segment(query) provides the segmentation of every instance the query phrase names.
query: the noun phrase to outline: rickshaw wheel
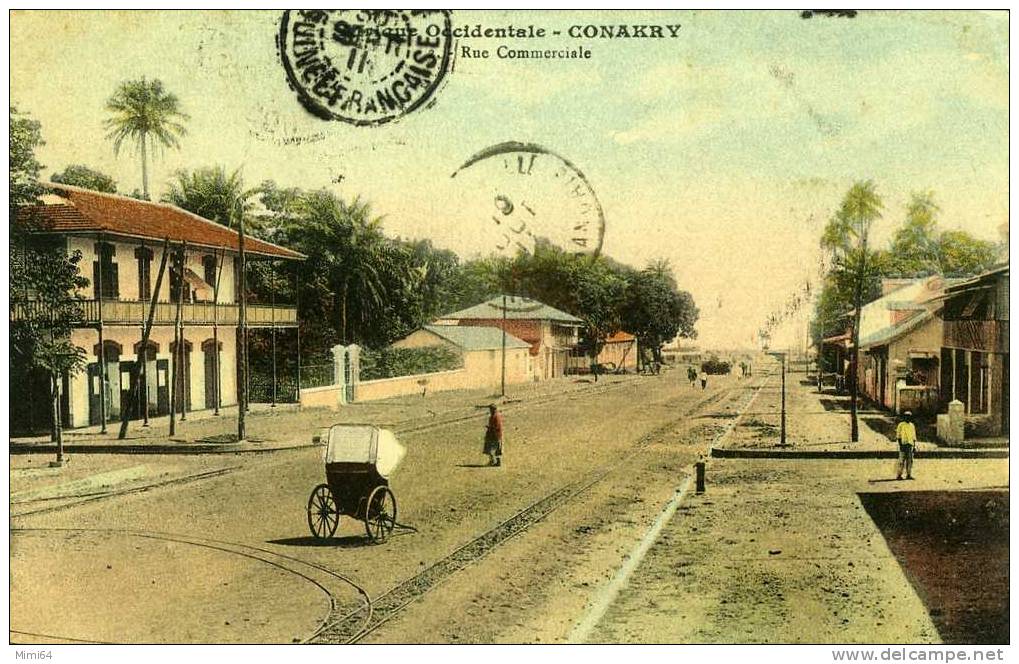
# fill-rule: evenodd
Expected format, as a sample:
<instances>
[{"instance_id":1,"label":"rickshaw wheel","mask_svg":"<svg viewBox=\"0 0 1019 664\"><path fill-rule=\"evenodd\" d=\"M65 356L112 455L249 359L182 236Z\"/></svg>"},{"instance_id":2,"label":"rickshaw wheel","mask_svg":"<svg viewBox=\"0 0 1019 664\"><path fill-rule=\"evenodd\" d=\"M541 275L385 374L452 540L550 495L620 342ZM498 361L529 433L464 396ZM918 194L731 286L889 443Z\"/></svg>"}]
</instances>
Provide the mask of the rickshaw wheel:
<instances>
[{"instance_id":1,"label":"rickshaw wheel","mask_svg":"<svg viewBox=\"0 0 1019 664\"><path fill-rule=\"evenodd\" d=\"M308 524L312 534L317 539L325 539L333 536L338 526L339 518L339 510L328 484L319 484L312 492L309 498L307 509Z\"/></svg>"},{"instance_id":2,"label":"rickshaw wheel","mask_svg":"<svg viewBox=\"0 0 1019 664\"><path fill-rule=\"evenodd\" d=\"M397 516L397 507L394 494L387 486L379 486L374 489L369 497L364 520L368 537L373 543L384 543L395 528Z\"/></svg>"}]
</instances>

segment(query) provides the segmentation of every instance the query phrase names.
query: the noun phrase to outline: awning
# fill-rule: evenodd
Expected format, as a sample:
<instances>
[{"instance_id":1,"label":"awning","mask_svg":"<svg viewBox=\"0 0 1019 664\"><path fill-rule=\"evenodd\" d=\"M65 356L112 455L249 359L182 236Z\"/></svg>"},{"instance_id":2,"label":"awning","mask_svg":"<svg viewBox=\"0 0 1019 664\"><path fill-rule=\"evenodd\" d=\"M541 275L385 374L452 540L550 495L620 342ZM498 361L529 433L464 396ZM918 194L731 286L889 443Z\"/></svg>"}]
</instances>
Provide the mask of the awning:
<instances>
[{"instance_id":1,"label":"awning","mask_svg":"<svg viewBox=\"0 0 1019 664\"><path fill-rule=\"evenodd\" d=\"M189 268L185 268L185 280L195 289L207 288L211 290L213 287L195 272Z\"/></svg>"},{"instance_id":2,"label":"awning","mask_svg":"<svg viewBox=\"0 0 1019 664\"><path fill-rule=\"evenodd\" d=\"M849 346L851 343L851 334L847 332L843 334L833 336L822 339L822 345L838 345Z\"/></svg>"},{"instance_id":3,"label":"awning","mask_svg":"<svg viewBox=\"0 0 1019 664\"><path fill-rule=\"evenodd\" d=\"M208 299L212 298L214 291L213 287L209 284L200 276L195 272L189 268L185 268L184 273L184 280L188 285L189 289L197 294L199 300ZM173 270L173 273L176 274L177 270Z\"/></svg>"}]
</instances>

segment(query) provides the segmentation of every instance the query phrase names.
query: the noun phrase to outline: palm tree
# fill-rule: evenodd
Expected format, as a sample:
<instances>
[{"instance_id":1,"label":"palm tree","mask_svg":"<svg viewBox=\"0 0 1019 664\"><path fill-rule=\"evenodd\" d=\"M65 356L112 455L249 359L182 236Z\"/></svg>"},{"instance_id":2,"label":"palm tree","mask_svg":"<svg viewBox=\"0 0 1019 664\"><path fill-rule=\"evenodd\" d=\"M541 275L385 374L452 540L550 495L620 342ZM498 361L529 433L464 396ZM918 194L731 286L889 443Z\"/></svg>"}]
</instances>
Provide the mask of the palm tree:
<instances>
[{"instance_id":1,"label":"palm tree","mask_svg":"<svg viewBox=\"0 0 1019 664\"><path fill-rule=\"evenodd\" d=\"M106 107L113 115L103 123L109 131L107 138L113 141L114 151L117 155L126 139L134 143L141 155L144 198L149 200L148 165L148 147L179 147L179 138L186 136L186 129L182 123L190 118L181 110L178 98L164 89L162 81L142 79L122 82L106 103Z\"/></svg>"},{"instance_id":2,"label":"palm tree","mask_svg":"<svg viewBox=\"0 0 1019 664\"><path fill-rule=\"evenodd\" d=\"M313 262L321 264L328 276L335 315L334 330L342 343L346 344L352 341L351 323L356 322L359 330L363 331L388 303L393 294L390 287L393 268L394 249L381 232L381 218L372 216L370 204L359 199L347 203L326 191L310 192L301 202L300 223L290 225L291 243L302 247Z\"/></svg>"},{"instance_id":3,"label":"palm tree","mask_svg":"<svg viewBox=\"0 0 1019 664\"><path fill-rule=\"evenodd\" d=\"M169 203L203 217L229 227L237 223L242 216L250 228L253 218L251 214L258 189L245 189L243 179L239 168L228 175L222 166L200 168L190 172L182 170L176 172L162 201Z\"/></svg>"},{"instance_id":4,"label":"palm tree","mask_svg":"<svg viewBox=\"0 0 1019 664\"><path fill-rule=\"evenodd\" d=\"M867 279L869 233L874 221L881 217L883 203L872 180L856 182L846 194L838 210L826 228L822 240L822 246L832 251L844 271L852 278L854 294L854 321L852 329L852 349L850 365L851 441L856 443L859 439L857 415L858 387L858 369L861 313L864 285Z\"/></svg>"}]
</instances>

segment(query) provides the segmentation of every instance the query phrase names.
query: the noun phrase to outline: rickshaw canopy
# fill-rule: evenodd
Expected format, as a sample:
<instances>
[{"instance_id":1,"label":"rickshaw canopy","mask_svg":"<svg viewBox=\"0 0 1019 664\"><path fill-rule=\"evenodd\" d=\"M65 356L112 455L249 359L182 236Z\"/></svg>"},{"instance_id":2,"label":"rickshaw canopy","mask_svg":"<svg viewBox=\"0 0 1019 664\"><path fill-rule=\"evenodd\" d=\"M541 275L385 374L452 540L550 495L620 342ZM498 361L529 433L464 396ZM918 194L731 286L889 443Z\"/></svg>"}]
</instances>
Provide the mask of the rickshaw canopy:
<instances>
[{"instance_id":1,"label":"rickshaw canopy","mask_svg":"<svg viewBox=\"0 0 1019 664\"><path fill-rule=\"evenodd\" d=\"M377 473L384 478L388 478L397 468L405 454L405 449L399 442L391 431L371 425L355 425L337 424L330 427L325 458L325 464L343 463L373 464Z\"/></svg>"}]
</instances>

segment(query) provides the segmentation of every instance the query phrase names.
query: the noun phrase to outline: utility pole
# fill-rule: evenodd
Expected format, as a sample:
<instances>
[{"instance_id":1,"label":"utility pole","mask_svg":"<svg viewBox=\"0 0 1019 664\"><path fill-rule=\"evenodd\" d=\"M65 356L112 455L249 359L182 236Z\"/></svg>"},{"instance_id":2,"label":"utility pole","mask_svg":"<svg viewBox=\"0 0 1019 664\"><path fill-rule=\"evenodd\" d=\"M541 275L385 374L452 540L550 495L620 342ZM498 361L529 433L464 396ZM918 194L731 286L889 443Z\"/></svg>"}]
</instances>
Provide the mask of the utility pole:
<instances>
[{"instance_id":1,"label":"utility pole","mask_svg":"<svg viewBox=\"0 0 1019 664\"><path fill-rule=\"evenodd\" d=\"M98 338L99 354L100 404L101 434L107 434L107 406L106 402L107 384L104 330L102 263L102 254L105 246L103 242L104 236L100 234L97 256L98 269L96 275L95 295L98 302Z\"/></svg>"},{"instance_id":2,"label":"utility pole","mask_svg":"<svg viewBox=\"0 0 1019 664\"><path fill-rule=\"evenodd\" d=\"M239 242L239 293L238 328L237 328L239 348L237 353L240 360L240 368L238 384L238 442L246 441L245 413L247 406L247 375L248 377L246 326L246 280L245 275L246 269L245 236L244 216L242 211L238 216Z\"/></svg>"},{"instance_id":3,"label":"utility pole","mask_svg":"<svg viewBox=\"0 0 1019 664\"><path fill-rule=\"evenodd\" d=\"M178 383L180 383L181 410L185 409L186 397L186 386L182 380L182 373L184 369L182 310L185 288L184 274L186 257L186 241L181 247L176 261L178 280L176 292L177 296L174 329L174 344L171 355L172 369L169 429L169 436L176 435L176 405L178 393ZM147 360L147 347L141 351L146 354Z\"/></svg>"},{"instance_id":4,"label":"utility pole","mask_svg":"<svg viewBox=\"0 0 1019 664\"><path fill-rule=\"evenodd\" d=\"M148 317L143 326L140 348L147 349L152 326L154 320L157 302L167 263L170 245L168 237L164 242L160 266L154 290L151 295ZM136 358L135 370L131 372L131 388L127 404L121 404L121 424L118 439L122 439L126 437L131 410L136 408L139 390L139 379L140 373L138 361Z\"/></svg>"},{"instance_id":5,"label":"utility pole","mask_svg":"<svg viewBox=\"0 0 1019 664\"><path fill-rule=\"evenodd\" d=\"M501 396L505 398L506 392L506 356L507 334L506 328L507 322L507 300L505 292L502 297L502 355L501 384Z\"/></svg>"}]
</instances>

